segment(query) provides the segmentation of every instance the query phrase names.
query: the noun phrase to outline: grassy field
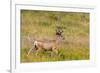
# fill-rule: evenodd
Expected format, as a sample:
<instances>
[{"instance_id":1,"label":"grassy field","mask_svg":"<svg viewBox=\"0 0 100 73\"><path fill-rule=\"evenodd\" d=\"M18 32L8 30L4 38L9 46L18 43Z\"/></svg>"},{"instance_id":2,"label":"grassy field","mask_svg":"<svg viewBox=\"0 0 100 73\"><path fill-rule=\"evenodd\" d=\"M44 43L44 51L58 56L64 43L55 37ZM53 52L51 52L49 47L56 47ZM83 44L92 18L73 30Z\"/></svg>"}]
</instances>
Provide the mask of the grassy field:
<instances>
[{"instance_id":1,"label":"grassy field","mask_svg":"<svg viewBox=\"0 0 100 73\"><path fill-rule=\"evenodd\" d=\"M58 61L75 60L88 60L89 58L89 13L72 12L59 12L45 11L41 11L25 10L21 10L21 47L20 51L21 55L20 60L21 58L21 63L35 62L39 62L54 61ZM31 39L49 39L53 39L55 34L56 26L64 27L63 28L63 34L65 38L65 39L61 45L59 50L58 54L54 54L54 53L51 55L52 52L50 51L41 51L36 57L35 53L31 52L29 56L27 56L27 54L29 50L32 46L32 43L26 39L29 35ZM58 21L57 18L60 17L60 18Z\"/></svg>"}]
</instances>

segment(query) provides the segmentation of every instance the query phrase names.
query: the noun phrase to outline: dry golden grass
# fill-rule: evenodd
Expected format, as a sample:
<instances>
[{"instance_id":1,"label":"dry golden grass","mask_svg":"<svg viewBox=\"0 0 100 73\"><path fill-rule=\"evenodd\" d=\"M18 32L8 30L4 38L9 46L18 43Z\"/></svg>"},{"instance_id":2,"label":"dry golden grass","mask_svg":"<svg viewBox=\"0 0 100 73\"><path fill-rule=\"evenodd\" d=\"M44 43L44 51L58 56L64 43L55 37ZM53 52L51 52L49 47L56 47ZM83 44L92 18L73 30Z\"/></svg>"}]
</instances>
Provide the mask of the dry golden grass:
<instances>
[{"instance_id":1,"label":"dry golden grass","mask_svg":"<svg viewBox=\"0 0 100 73\"><path fill-rule=\"evenodd\" d=\"M39 62L54 61L58 61L75 60L85 60L89 59L89 13L70 12L59 12L39 11L25 10L21 10L21 58L20 58L22 63L31 62ZM27 53L30 48L32 47L32 43L26 39L29 34L30 38L41 39L54 39L55 30L57 25L63 27L63 32L64 30L63 36L64 34L65 39L62 44L61 43L60 49L58 54L54 54L54 52L51 57L51 53L53 52L47 51L41 51L37 57L35 54L36 53L31 52L29 56L27 58ZM57 19L58 15L61 19L59 20L59 24L56 23L58 23Z\"/></svg>"}]
</instances>

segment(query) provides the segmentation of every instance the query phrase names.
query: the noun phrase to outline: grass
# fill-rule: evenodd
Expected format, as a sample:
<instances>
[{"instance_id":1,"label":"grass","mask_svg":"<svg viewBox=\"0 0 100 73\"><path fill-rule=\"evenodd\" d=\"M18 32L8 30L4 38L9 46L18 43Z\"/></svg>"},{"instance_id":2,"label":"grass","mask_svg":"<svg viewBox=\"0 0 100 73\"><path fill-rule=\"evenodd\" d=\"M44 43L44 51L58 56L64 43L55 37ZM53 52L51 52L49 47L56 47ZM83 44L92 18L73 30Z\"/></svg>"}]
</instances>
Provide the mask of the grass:
<instances>
[{"instance_id":1,"label":"grass","mask_svg":"<svg viewBox=\"0 0 100 73\"><path fill-rule=\"evenodd\" d=\"M34 62L40 62L55 61L59 61L76 60L88 60L90 56L89 55L89 13L75 12L60 12L46 11L42 11L26 10L21 10L21 51L21 55L20 59L21 63ZM29 56L27 56L27 53L32 46L32 44L31 42L27 40L28 35L29 35L31 39L54 39L55 36L54 35L56 29L56 25L57 26L63 27L63 32L64 30L63 36L64 34L65 39L61 45L59 49L59 50L58 54L53 53L50 51L41 51L36 57L35 53L31 52ZM58 21L57 19L59 15L60 19Z\"/></svg>"},{"instance_id":2,"label":"grass","mask_svg":"<svg viewBox=\"0 0 100 73\"><path fill-rule=\"evenodd\" d=\"M33 53L32 51L28 57L27 54L27 50L26 49L22 49L21 52L22 53L24 54L21 54L21 60L23 63L28 62L41 62L54 61L62 61L75 60L82 60L89 59L89 52L88 54L89 50L90 49L84 48L85 49L79 48L74 49L76 48L71 48L69 49L60 49L58 54L53 53L50 51L46 51L48 52L43 51L39 52L38 56L36 56L35 52Z\"/></svg>"}]
</instances>

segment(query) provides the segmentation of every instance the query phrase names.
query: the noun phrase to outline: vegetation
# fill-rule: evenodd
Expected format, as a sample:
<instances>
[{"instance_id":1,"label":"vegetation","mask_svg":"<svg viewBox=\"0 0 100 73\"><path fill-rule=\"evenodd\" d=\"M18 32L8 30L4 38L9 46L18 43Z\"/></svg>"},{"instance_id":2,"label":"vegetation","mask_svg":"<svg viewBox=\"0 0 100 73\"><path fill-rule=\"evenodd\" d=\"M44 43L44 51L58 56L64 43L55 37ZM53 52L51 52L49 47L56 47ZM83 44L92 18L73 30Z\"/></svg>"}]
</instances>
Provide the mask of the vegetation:
<instances>
[{"instance_id":1,"label":"vegetation","mask_svg":"<svg viewBox=\"0 0 100 73\"><path fill-rule=\"evenodd\" d=\"M39 62L54 61L58 61L75 60L88 60L89 58L89 13L75 12L64 12L48 11L44 11L28 10L21 10L21 56L20 58L22 63L33 62ZM31 39L54 39L55 35L55 31L57 26L63 27L62 28L64 32L63 33L65 39L62 43L59 48L60 48L58 54L53 53L50 51L42 51L37 54L39 55L35 55L35 52L31 52L29 56L27 56L27 53L32 46L32 44L27 38L29 35Z\"/></svg>"}]
</instances>

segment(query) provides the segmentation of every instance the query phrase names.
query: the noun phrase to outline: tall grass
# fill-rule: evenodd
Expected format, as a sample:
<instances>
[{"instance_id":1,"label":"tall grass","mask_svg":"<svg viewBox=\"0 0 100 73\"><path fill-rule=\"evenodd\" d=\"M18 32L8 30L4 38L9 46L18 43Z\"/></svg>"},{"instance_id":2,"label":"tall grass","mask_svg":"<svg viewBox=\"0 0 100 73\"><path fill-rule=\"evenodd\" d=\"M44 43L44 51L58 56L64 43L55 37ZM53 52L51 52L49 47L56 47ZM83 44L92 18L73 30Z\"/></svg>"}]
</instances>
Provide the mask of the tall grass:
<instances>
[{"instance_id":1,"label":"tall grass","mask_svg":"<svg viewBox=\"0 0 100 73\"><path fill-rule=\"evenodd\" d=\"M47 11L43 11L27 10L21 10L21 49L21 58L20 58L22 63L31 62L36 62L53 61L58 61L75 60L85 60L89 59L89 13L75 12L59 12ZM63 36L64 34L65 39L62 44L61 43L60 49L58 54L54 54L54 53L51 55L52 52L50 51L41 51L37 57L32 51L28 57L26 56L28 51L32 46L32 42L31 44L30 41L27 40L28 35L31 37L29 38L42 39L54 39L55 36L54 36L56 28L56 26L64 27L63 28L63 32L64 30ZM58 18L58 17L60 17L59 21Z\"/></svg>"}]
</instances>

